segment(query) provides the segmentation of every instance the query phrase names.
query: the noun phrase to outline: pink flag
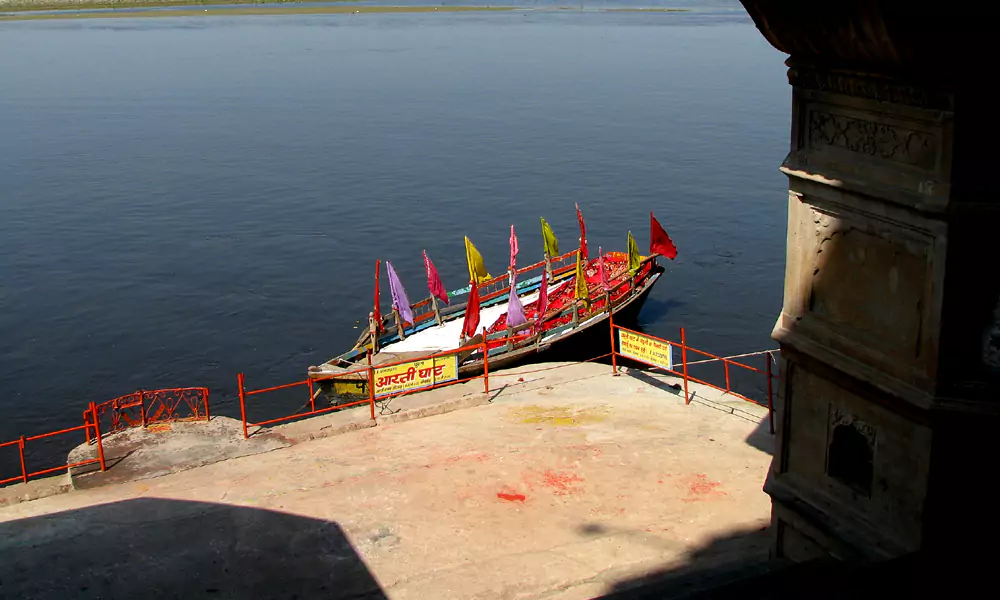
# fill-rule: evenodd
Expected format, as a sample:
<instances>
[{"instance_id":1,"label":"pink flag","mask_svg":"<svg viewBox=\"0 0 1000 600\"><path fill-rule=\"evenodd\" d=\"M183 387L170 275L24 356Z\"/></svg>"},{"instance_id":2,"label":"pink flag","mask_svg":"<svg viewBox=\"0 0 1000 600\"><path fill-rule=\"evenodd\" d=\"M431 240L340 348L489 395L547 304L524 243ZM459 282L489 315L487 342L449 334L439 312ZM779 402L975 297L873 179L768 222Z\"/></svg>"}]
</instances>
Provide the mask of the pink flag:
<instances>
[{"instance_id":1,"label":"pink flag","mask_svg":"<svg viewBox=\"0 0 1000 600\"><path fill-rule=\"evenodd\" d=\"M603 255L603 251L601 247L599 247L598 270L600 283L602 287L606 292L610 290L611 286L608 278Z\"/></svg>"},{"instance_id":2,"label":"pink flag","mask_svg":"<svg viewBox=\"0 0 1000 600\"><path fill-rule=\"evenodd\" d=\"M440 277L435 267L424 249L423 255L429 291L432 296L437 298L446 304L449 304L449 299Z\"/></svg>"},{"instance_id":3,"label":"pink flag","mask_svg":"<svg viewBox=\"0 0 1000 600\"><path fill-rule=\"evenodd\" d=\"M512 274L507 316L507 326L514 327L527 323L527 321L522 304L519 299L516 293L516 274Z\"/></svg>"},{"instance_id":4,"label":"pink flag","mask_svg":"<svg viewBox=\"0 0 1000 600\"><path fill-rule=\"evenodd\" d=\"M515 226L511 225L511 230L509 244L510 242L510 261L509 263L511 271L516 269L516 256L519 250L518 245L518 241L513 227Z\"/></svg>"},{"instance_id":5,"label":"pink flag","mask_svg":"<svg viewBox=\"0 0 1000 600\"><path fill-rule=\"evenodd\" d=\"M539 298L537 304L537 310L535 319L536 325L536 330L539 330L546 310L548 301L547 294L547 282L546 273L543 271L541 275L541 281L539 291Z\"/></svg>"}]
</instances>

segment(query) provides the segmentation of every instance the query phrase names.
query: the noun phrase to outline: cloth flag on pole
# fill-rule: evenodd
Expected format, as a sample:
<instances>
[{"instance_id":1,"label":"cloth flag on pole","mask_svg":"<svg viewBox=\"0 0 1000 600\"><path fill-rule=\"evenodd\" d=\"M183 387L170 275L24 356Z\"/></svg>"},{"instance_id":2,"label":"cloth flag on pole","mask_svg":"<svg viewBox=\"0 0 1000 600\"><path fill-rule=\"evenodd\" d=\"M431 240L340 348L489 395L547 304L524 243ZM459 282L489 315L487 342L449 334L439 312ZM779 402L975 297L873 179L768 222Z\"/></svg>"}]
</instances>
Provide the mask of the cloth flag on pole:
<instances>
[{"instance_id":1,"label":"cloth flag on pole","mask_svg":"<svg viewBox=\"0 0 1000 600\"><path fill-rule=\"evenodd\" d=\"M544 248L544 253L551 258L559 255L558 240L551 228L544 218L540 218L541 223Z\"/></svg>"},{"instance_id":2,"label":"cloth flag on pole","mask_svg":"<svg viewBox=\"0 0 1000 600\"><path fill-rule=\"evenodd\" d=\"M514 327L527 323L527 319L525 315L522 303L516 293L516 273L512 275L508 305L507 318L507 326Z\"/></svg>"},{"instance_id":3,"label":"cloth flag on pole","mask_svg":"<svg viewBox=\"0 0 1000 600\"><path fill-rule=\"evenodd\" d=\"M547 286L547 276L544 270L541 275L541 279L539 291L539 296L537 304L537 310L535 320L536 326L535 324L536 331L540 329L547 307L548 301Z\"/></svg>"},{"instance_id":4,"label":"cloth flag on pole","mask_svg":"<svg viewBox=\"0 0 1000 600\"><path fill-rule=\"evenodd\" d=\"M426 250L423 250L423 256L427 278L428 288L431 295L437 298L446 304L450 304L447 292L444 287L440 277L434 265L427 255Z\"/></svg>"},{"instance_id":5,"label":"cloth flag on pole","mask_svg":"<svg viewBox=\"0 0 1000 600\"><path fill-rule=\"evenodd\" d=\"M386 260L386 264L391 294L393 301L393 307L398 311L404 322L413 323L413 316L411 308L403 286L390 262Z\"/></svg>"},{"instance_id":6,"label":"cloth flag on pole","mask_svg":"<svg viewBox=\"0 0 1000 600\"><path fill-rule=\"evenodd\" d=\"M463 334L468 338L474 337L480 322L480 304L478 286L473 282L470 292L463 323Z\"/></svg>"},{"instance_id":7,"label":"cloth flag on pole","mask_svg":"<svg viewBox=\"0 0 1000 600\"><path fill-rule=\"evenodd\" d=\"M630 274L634 274L640 269L641 258L639 254L638 247L630 230L628 233L628 266Z\"/></svg>"},{"instance_id":8,"label":"cloth flag on pole","mask_svg":"<svg viewBox=\"0 0 1000 600\"><path fill-rule=\"evenodd\" d=\"M590 304L589 289L587 284L584 263L582 259L581 253L578 252L577 257L575 280L575 288L574 297L578 300L582 301L585 307L589 309Z\"/></svg>"},{"instance_id":9,"label":"cloth flag on pole","mask_svg":"<svg viewBox=\"0 0 1000 600\"><path fill-rule=\"evenodd\" d=\"M511 225L511 230L509 244L510 242L510 256L509 265L511 270L514 270L516 267L516 256L519 250L518 243L514 228L514 225Z\"/></svg>"},{"instance_id":10,"label":"cloth flag on pole","mask_svg":"<svg viewBox=\"0 0 1000 600\"><path fill-rule=\"evenodd\" d=\"M603 251L601 247L599 247L598 269L599 277L601 285L605 292L609 291L611 287L607 274L607 272L603 256Z\"/></svg>"},{"instance_id":11,"label":"cloth flag on pole","mask_svg":"<svg viewBox=\"0 0 1000 600\"><path fill-rule=\"evenodd\" d=\"M657 220L651 210L650 217L651 221L650 226L651 231L650 236L650 255L658 254L662 255L672 260L677 256L677 249L669 236Z\"/></svg>"},{"instance_id":12,"label":"cloth flag on pole","mask_svg":"<svg viewBox=\"0 0 1000 600\"><path fill-rule=\"evenodd\" d=\"M583 217L578 205L577 203L576 209L580 230L580 251L584 264L588 261L589 256L588 251L586 233L586 229Z\"/></svg>"},{"instance_id":13,"label":"cloth flag on pole","mask_svg":"<svg viewBox=\"0 0 1000 600\"><path fill-rule=\"evenodd\" d=\"M380 274L381 260L379 259L376 263L375 279L374 302L373 316L372 317L375 323L376 331L381 331L383 328L382 323L382 319L380 311L380 307L379 278Z\"/></svg>"},{"instance_id":14,"label":"cloth flag on pole","mask_svg":"<svg viewBox=\"0 0 1000 600\"><path fill-rule=\"evenodd\" d=\"M477 284L492 278L487 271L482 256L466 235L465 242L470 279L470 282Z\"/></svg>"}]
</instances>

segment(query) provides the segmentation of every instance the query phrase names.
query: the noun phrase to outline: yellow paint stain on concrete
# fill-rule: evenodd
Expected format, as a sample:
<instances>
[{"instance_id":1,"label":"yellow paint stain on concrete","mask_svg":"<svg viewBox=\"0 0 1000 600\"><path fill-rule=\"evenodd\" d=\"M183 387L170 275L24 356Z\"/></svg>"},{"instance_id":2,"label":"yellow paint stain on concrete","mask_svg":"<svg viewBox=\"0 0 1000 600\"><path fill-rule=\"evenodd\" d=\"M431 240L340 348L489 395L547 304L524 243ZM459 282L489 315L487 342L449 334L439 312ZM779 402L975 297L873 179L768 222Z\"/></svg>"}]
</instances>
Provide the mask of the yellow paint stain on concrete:
<instances>
[{"instance_id":1,"label":"yellow paint stain on concrete","mask_svg":"<svg viewBox=\"0 0 1000 600\"><path fill-rule=\"evenodd\" d=\"M557 427L575 427L606 421L609 412L603 407L575 408L571 406L549 407L534 405L528 405L521 407L511 408L508 414L515 421L526 424L538 424Z\"/></svg>"},{"instance_id":2,"label":"yellow paint stain on concrete","mask_svg":"<svg viewBox=\"0 0 1000 600\"><path fill-rule=\"evenodd\" d=\"M161 433L168 432L172 430L172 426L167 423L148 425L146 429L152 433Z\"/></svg>"}]
</instances>

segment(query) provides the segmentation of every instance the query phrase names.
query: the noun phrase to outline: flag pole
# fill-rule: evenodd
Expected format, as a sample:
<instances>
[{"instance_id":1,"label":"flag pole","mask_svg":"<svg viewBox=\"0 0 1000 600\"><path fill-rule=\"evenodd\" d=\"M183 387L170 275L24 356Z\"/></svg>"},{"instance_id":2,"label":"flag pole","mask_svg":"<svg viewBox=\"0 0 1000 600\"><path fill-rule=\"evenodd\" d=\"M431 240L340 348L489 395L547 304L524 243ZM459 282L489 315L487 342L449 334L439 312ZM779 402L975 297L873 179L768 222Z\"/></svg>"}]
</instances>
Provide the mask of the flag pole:
<instances>
[{"instance_id":1,"label":"flag pole","mask_svg":"<svg viewBox=\"0 0 1000 600\"><path fill-rule=\"evenodd\" d=\"M432 293L431 298L432 307L434 312L436 323L441 326L442 320L440 315L439 308L436 297Z\"/></svg>"}]
</instances>

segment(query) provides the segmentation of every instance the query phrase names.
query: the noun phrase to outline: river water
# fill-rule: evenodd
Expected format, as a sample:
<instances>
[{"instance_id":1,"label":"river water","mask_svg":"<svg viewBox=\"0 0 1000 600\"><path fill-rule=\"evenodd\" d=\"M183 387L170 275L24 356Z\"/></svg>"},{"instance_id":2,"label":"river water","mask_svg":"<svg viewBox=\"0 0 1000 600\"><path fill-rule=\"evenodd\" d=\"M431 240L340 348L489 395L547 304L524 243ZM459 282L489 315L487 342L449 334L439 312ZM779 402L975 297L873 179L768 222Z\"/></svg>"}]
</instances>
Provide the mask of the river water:
<instances>
[{"instance_id":1,"label":"river water","mask_svg":"<svg viewBox=\"0 0 1000 600\"><path fill-rule=\"evenodd\" d=\"M522 265L541 258L540 215L550 221L565 250L576 244L575 202L587 219L591 247L624 250L628 229L647 245L649 210L654 210L681 251L639 317L644 330L673 339L683 325L693 346L725 354L772 347L769 332L780 307L785 227L785 182L777 170L788 144L789 96L782 61L733 2L721 6L684 13L639 13L566 10L465 13L176 17L0 22L0 441L78 424L83 407L142 387L209 386L215 412L236 415L236 372L245 371L251 387L286 383L351 345L370 307L375 258L392 260L414 299L425 293L420 250L427 249L450 290L467 280L462 235L474 240L494 273L504 269L510 223L520 235Z\"/></svg>"}]
</instances>

